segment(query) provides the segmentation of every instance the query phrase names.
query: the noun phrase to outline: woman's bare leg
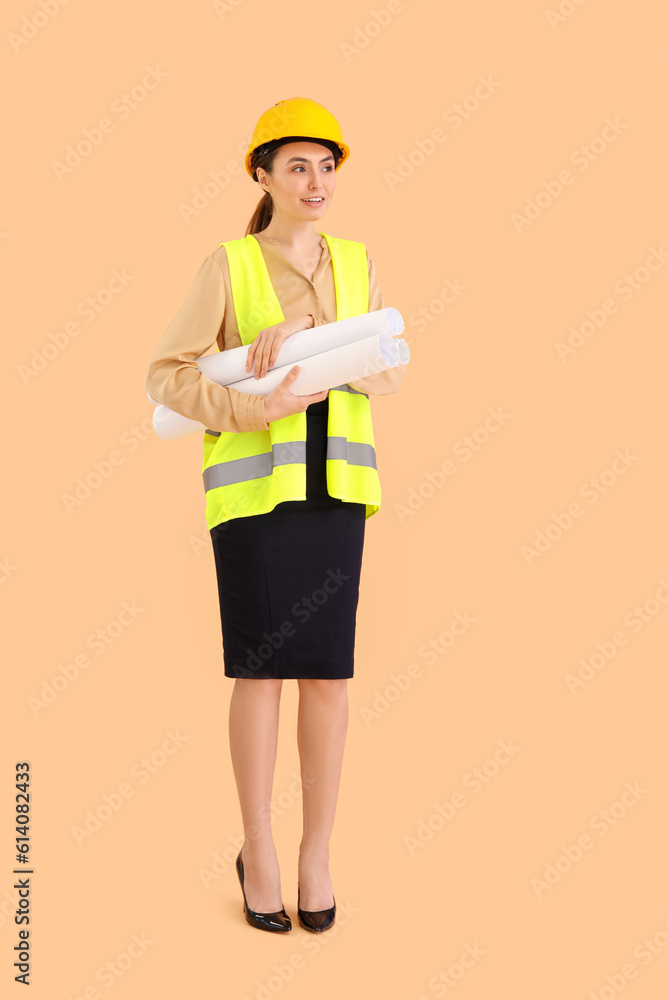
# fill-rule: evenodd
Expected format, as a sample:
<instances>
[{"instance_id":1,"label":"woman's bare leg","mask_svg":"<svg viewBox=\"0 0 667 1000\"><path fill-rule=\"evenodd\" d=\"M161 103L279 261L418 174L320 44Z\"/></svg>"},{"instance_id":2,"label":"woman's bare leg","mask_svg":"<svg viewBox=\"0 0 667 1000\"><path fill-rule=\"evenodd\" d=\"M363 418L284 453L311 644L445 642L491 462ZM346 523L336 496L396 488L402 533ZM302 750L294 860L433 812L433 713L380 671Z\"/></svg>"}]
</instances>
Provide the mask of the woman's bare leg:
<instances>
[{"instance_id":1,"label":"woman's bare leg","mask_svg":"<svg viewBox=\"0 0 667 1000\"><path fill-rule=\"evenodd\" d=\"M237 678L235 682L230 704L229 734L232 763L240 802L245 838L242 850L247 905L258 912L273 912L281 910L282 904L279 866L271 829L271 799L277 748L279 714L282 679L266 678Z\"/></svg>"},{"instance_id":2,"label":"woman's bare leg","mask_svg":"<svg viewBox=\"0 0 667 1000\"><path fill-rule=\"evenodd\" d=\"M303 797L303 835L300 845L298 875L301 893L301 908L305 910L320 910L333 906L332 880L329 871L329 843L332 832L338 795L348 723L348 700L347 679L299 679L299 697L297 738L300 760Z\"/></svg>"}]
</instances>

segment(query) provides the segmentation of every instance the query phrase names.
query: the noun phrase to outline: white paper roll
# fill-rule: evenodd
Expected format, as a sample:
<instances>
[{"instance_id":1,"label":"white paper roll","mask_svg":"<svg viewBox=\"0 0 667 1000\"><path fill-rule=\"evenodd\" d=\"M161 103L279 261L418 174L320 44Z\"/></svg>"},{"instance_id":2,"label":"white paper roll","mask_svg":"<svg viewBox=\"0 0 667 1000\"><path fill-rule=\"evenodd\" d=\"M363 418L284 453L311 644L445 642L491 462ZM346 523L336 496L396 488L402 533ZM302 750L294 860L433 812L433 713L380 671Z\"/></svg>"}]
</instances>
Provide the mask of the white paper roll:
<instances>
[{"instance_id":1,"label":"white paper roll","mask_svg":"<svg viewBox=\"0 0 667 1000\"><path fill-rule=\"evenodd\" d=\"M290 366L314 355L381 333L397 336L404 331L404 323L400 313L394 306L293 333L280 347L276 363L268 371L267 375L277 367ZM239 380L254 379L254 372L249 373L245 371L249 344L233 349L206 355L199 358L197 367L210 379L220 385L235 385Z\"/></svg>"},{"instance_id":2,"label":"white paper roll","mask_svg":"<svg viewBox=\"0 0 667 1000\"><path fill-rule=\"evenodd\" d=\"M388 333L380 333L304 359L299 363L301 370L289 389L294 395L311 394L406 363L409 359L409 349L407 343L399 338L393 339ZM154 411L153 424L156 433L164 440L173 440L207 428L203 423L187 418L165 406L159 404ZM289 364L276 369L271 369L265 377L258 379L243 379L236 385L232 384L227 387L257 395L266 395L278 385L293 366Z\"/></svg>"},{"instance_id":3,"label":"white paper roll","mask_svg":"<svg viewBox=\"0 0 667 1000\"><path fill-rule=\"evenodd\" d=\"M204 424L199 421L186 417L159 403L154 410L152 422L155 430L159 437L166 441L177 439L206 429Z\"/></svg>"},{"instance_id":4,"label":"white paper roll","mask_svg":"<svg viewBox=\"0 0 667 1000\"><path fill-rule=\"evenodd\" d=\"M302 359L299 363L300 371L289 390L293 395L310 394L360 377L396 366L398 362L398 350L392 337L384 332ZM265 377L244 379L226 386L253 395L266 395L274 389L291 369L294 364L285 364L275 368L271 368Z\"/></svg>"}]
</instances>

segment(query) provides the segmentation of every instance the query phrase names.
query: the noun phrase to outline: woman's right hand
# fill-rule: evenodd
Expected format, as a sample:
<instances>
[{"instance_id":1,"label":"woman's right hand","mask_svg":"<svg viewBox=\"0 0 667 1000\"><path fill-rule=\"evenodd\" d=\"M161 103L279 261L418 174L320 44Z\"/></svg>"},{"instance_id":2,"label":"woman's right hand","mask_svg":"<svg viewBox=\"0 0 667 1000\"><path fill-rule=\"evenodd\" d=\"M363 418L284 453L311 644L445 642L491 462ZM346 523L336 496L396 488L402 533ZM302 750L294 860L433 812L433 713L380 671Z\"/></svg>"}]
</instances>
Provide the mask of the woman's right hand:
<instances>
[{"instance_id":1,"label":"woman's right hand","mask_svg":"<svg viewBox=\"0 0 667 1000\"><path fill-rule=\"evenodd\" d=\"M316 393L301 395L292 394L289 390L289 386L293 383L300 370L300 366L296 365L289 371L275 389L265 396L264 416L267 423L274 421L299 412L304 412L311 403L323 400L327 397L329 390L326 389Z\"/></svg>"}]
</instances>

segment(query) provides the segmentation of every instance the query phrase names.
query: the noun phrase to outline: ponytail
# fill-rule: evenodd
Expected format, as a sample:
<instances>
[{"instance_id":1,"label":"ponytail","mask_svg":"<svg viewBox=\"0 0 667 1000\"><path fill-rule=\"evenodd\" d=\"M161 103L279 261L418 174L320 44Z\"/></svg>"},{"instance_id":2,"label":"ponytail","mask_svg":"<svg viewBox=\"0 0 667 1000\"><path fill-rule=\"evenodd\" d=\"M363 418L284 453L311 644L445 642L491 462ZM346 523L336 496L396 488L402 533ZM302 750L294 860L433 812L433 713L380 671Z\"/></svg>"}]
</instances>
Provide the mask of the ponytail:
<instances>
[{"instance_id":1,"label":"ponytail","mask_svg":"<svg viewBox=\"0 0 667 1000\"><path fill-rule=\"evenodd\" d=\"M264 230L269 224L273 215L273 200L269 192L264 192L248 224L245 234L245 236L258 233Z\"/></svg>"}]
</instances>

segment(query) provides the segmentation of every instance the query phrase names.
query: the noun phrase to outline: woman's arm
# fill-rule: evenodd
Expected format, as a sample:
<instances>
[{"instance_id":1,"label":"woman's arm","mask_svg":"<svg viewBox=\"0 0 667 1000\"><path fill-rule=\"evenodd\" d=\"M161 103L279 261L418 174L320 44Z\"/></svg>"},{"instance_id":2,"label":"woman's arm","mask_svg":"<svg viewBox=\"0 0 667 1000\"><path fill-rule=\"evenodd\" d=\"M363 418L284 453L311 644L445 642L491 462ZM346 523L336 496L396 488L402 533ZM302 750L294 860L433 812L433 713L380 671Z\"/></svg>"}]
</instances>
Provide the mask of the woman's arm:
<instances>
[{"instance_id":1,"label":"woman's arm","mask_svg":"<svg viewBox=\"0 0 667 1000\"><path fill-rule=\"evenodd\" d=\"M224 319L226 299L224 283L220 265L213 255L209 255L203 262L180 309L160 340L150 359L145 381L145 389L155 399L184 416L200 421L211 430L237 432L267 430L269 426L264 417L264 396L246 393L216 384L197 369L197 359L217 343Z\"/></svg>"}]
</instances>

